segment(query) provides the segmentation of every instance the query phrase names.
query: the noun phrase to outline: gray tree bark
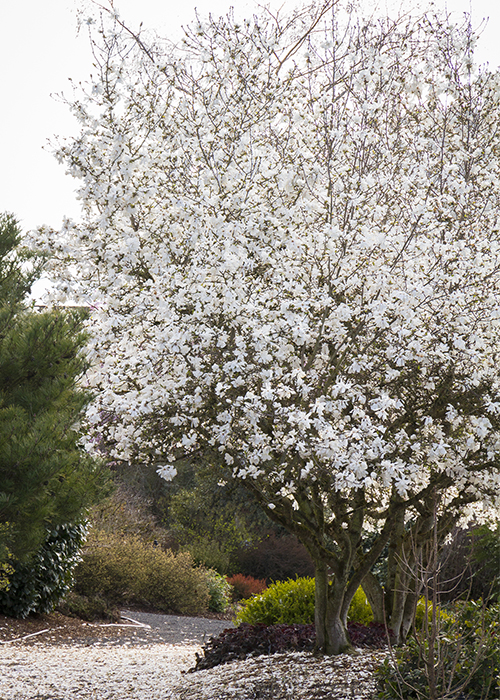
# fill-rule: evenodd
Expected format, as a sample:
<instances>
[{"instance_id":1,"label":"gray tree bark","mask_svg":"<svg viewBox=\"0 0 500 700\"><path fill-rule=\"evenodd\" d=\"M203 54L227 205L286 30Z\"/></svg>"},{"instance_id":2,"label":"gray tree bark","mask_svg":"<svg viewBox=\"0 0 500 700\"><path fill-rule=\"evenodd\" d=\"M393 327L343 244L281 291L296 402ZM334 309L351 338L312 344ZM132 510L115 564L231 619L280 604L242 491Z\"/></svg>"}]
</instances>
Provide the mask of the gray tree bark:
<instances>
[{"instance_id":1,"label":"gray tree bark","mask_svg":"<svg viewBox=\"0 0 500 700\"><path fill-rule=\"evenodd\" d=\"M317 650L330 655L339 654L349 650L351 646L347 630L347 612L349 605L345 596L346 583L337 581L334 576L330 582L327 567L322 561L316 561L315 566L315 612L316 646Z\"/></svg>"}]
</instances>

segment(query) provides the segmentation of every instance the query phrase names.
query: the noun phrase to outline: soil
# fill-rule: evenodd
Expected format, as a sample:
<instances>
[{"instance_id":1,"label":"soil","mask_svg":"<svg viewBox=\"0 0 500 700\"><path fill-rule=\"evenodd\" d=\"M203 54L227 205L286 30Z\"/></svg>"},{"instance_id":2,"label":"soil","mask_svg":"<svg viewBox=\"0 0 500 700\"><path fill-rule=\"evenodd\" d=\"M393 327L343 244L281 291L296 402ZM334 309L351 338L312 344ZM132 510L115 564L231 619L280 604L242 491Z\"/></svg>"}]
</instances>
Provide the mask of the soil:
<instances>
[{"instance_id":1,"label":"soil","mask_svg":"<svg viewBox=\"0 0 500 700\"><path fill-rule=\"evenodd\" d=\"M61 643L67 643L79 638L90 635L100 639L102 635L103 628L96 627L78 618L68 617L57 612L47 614L32 614L24 619L19 619L0 615L0 642L9 642L22 639L26 644L41 640L43 635L50 631L51 638Z\"/></svg>"},{"instance_id":2,"label":"soil","mask_svg":"<svg viewBox=\"0 0 500 700\"><path fill-rule=\"evenodd\" d=\"M99 622L87 622L75 617L69 617L57 612L46 614L33 614L24 619L18 619L0 615L0 644L73 644L82 645L105 644L131 644L136 645L161 643L180 644L201 644L211 636L217 636L223 629L234 626L226 616L220 616L205 618L194 618L186 616L168 615L136 609L123 611L119 623Z\"/></svg>"}]
</instances>

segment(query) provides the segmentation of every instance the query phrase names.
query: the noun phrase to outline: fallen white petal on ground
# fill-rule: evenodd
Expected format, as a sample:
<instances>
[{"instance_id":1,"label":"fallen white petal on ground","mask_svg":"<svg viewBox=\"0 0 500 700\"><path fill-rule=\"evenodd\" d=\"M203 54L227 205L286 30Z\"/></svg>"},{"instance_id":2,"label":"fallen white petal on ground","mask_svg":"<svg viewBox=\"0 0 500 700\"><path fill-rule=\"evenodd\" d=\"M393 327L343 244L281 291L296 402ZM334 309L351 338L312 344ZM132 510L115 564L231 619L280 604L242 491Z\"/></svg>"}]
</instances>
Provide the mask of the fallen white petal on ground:
<instances>
[{"instance_id":1,"label":"fallen white petal on ground","mask_svg":"<svg viewBox=\"0 0 500 700\"><path fill-rule=\"evenodd\" d=\"M138 646L72 646L16 645L2 648L0 652L0 700L230 700L244 700L257 697L275 700L371 700L374 690L373 669L383 661L387 652L361 651L355 654L336 657L315 657L309 653L290 653L256 657L194 673L181 674L194 665L196 652L200 652L200 646L157 644Z\"/></svg>"},{"instance_id":2,"label":"fallen white petal on ground","mask_svg":"<svg viewBox=\"0 0 500 700\"><path fill-rule=\"evenodd\" d=\"M212 669L184 676L183 681L168 698L172 700L250 700L254 698L265 698L271 700L371 700L375 691L375 683L373 671L387 656L386 652L360 651L356 654L333 657L317 657L305 652L297 653L275 654L271 656L261 656L234 663L218 666Z\"/></svg>"},{"instance_id":3,"label":"fallen white petal on ground","mask_svg":"<svg viewBox=\"0 0 500 700\"><path fill-rule=\"evenodd\" d=\"M196 653L201 647L165 644L146 646L49 646L14 646L0 649L0 700L70 700L120 700L124 699L151 700L164 700L168 695L168 691L181 681L181 671L193 667Z\"/></svg>"}]
</instances>

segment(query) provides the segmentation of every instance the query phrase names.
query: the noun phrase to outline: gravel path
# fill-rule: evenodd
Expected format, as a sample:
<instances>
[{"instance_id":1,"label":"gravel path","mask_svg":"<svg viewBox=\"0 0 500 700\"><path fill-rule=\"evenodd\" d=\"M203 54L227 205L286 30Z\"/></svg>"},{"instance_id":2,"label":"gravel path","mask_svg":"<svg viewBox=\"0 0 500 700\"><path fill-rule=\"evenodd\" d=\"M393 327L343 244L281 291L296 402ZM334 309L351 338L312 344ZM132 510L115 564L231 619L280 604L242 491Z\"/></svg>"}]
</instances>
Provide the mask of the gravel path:
<instances>
[{"instance_id":1,"label":"gravel path","mask_svg":"<svg viewBox=\"0 0 500 700\"><path fill-rule=\"evenodd\" d=\"M18 638L21 630L13 628L4 620L4 638L0 644L0 700L253 700L258 697L267 700L373 700L375 688L373 671L383 660L387 653L383 651L360 650L355 654L336 657L317 657L309 653L293 653L251 658L195 673L185 673L193 667L204 640L232 626L231 621L166 615L123 610L121 623L116 625L98 625L52 616L41 616L27 638Z\"/></svg>"}]
</instances>

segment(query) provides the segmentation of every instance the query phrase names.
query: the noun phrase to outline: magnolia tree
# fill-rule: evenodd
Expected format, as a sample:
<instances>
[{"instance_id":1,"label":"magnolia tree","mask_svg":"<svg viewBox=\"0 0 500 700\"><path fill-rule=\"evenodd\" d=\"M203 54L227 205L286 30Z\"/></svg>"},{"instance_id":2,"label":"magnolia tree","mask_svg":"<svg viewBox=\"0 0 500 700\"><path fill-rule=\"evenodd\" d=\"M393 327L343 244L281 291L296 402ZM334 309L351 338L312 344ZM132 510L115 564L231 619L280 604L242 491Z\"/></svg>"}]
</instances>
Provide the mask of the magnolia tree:
<instances>
[{"instance_id":1,"label":"magnolia tree","mask_svg":"<svg viewBox=\"0 0 500 700\"><path fill-rule=\"evenodd\" d=\"M430 14L414 19L363 20L331 4L309 6L286 17L269 12L239 24L233 17L194 22L178 46L127 28L112 6L101 9L101 20L90 20L97 75L69 104L81 125L80 136L59 145L58 156L80 183L83 223L67 222L59 233L40 229L35 238L50 251L57 296L92 306L95 403L88 414L89 444L104 436L120 459L150 459L166 479L174 477L178 460L204 460L224 479L242 480L270 517L297 535L311 554L316 566L316 624L318 647L330 654L348 648L347 610L357 587L363 583L378 617L383 609L398 638L405 638L410 598L402 576L411 552L432 533L435 512L441 538L460 519L499 505L499 342L500 82L498 74L474 67L474 36L468 25L456 26ZM384 594L370 570L389 544L389 572Z\"/></svg>"}]
</instances>

